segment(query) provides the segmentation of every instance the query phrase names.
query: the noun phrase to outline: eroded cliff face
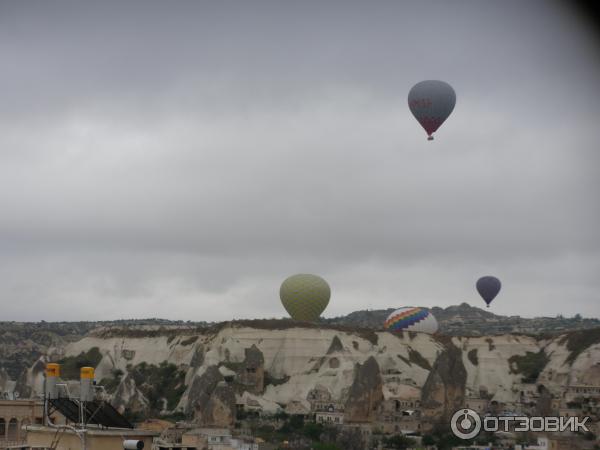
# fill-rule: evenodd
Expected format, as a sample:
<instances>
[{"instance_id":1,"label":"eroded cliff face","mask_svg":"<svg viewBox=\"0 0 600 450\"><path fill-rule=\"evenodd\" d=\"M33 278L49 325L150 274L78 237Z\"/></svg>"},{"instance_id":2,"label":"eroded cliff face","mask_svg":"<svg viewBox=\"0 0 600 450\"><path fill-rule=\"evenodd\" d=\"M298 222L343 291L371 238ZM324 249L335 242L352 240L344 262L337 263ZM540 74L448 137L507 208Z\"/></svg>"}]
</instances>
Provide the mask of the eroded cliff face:
<instances>
[{"instance_id":1,"label":"eroded cliff face","mask_svg":"<svg viewBox=\"0 0 600 450\"><path fill-rule=\"evenodd\" d=\"M208 401L204 403L200 402L195 402L194 420L199 426L208 427L229 428L233 427L236 415L236 398L233 388L225 382L219 382L210 394Z\"/></svg>"},{"instance_id":2,"label":"eroded cliff face","mask_svg":"<svg viewBox=\"0 0 600 450\"><path fill-rule=\"evenodd\" d=\"M254 343L250 348L246 348L244 351L245 356L236 373L233 381L237 380L236 386L238 391L241 395L244 391L259 395L263 393L264 389L264 380L265 376L264 361L264 356Z\"/></svg>"},{"instance_id":3,"label":"eroded cliff face","mask_svg":"<svg viewBox=\"0 0 600 450\"><path fill-rule=\"evenodd\" d=\"M15 379L0 365L0 383L4 389L19 389L22 396L42 394L44 362L62 360L74 367L80 362L91 358L96 368L96 380L110 387L109 391L118 407L142 411L151 408L162 414L180 412L203 421L206 416L219 423L227 420L232 397L225 391L214 397L220 382L226 382L240 402L250 399L269 413L293 401L306 402L309 391L319 384L326 388L337 403L347 405L349 415L357 420L369 417L370 412L359 409L360 398L368 398L376 404L380 399L410 394L411 398L420 394L424 403L437 406L438 414L445 414L466 396L472 396L480 393L508 400L537 384L542 384L554 395L566 384L583 383L600 384L600 335L566 335L543 339L520 335L484 337L438 337L417 333L393 334L386 332L361 331L340 327L325 327L264 323L258 321L250 325L243 323L224 324L212 329L145 330L110 329L93 332L78 340L53 347L50 353L42 355ZM150 374L161 389L143 392L131 374ZM213 404L217 415L198 408L198 404Z\"/></svg>"},{"instance_id":4,"label":"eroded cliff face","mask_svg":"<svg viewBox=\"0 0 600 450\"><path fill-rule=\"evenodd\" d=\"M450 340L447 341L439 356L436 360L422 389L422 407L431 411L430 416L448 422L454 412L464 406L467 378L467 372L463 363L461 350Z\"/></svg>"},{"instance_id":5,"label":"eroded cliff face","mask_svg":"<svg viewBox=\"0 0 600 450\"><path fill-rule=\"evenodd\" d=\"M2 368L0 368L0 391L3 392L13 392L15 383L11 379L9 374Z\"/></svg>"},{"instance_id":6,"label":"eroded cliff face","mask_svg":"<svg viewBox=\"0 0 600 450\"><path fill-rule=\"evenodd\" d=\"M211 365L204 370L201 374L196 374L193 379L191 384L186 392L185 401L183 397L180 404L184 401L182 408L183 410L188 416L197 411L201 411L202 406L207 404L216 388L220 382L224 381L223 376L216 365Z\"/></svg>"},{"instance_id":7,"label":"eroded cliff face","mask_svg":"<svg viewBox=\"0 0 600 450\"><path fill-rule=\"evenodd\" d=\"M362 364L356 364L356 370L355 377L353 382L349 389L348 398L345 405L345 422L369 422L374 420L376 411L378 406L383 400L383 381L380 372L379 366L375 358L371 356Z\"/></svg>"},{"instance_id":8,"label":"eroded cliff face","mask_svg":"<svg viewBox=\"0 0 600 450\"><path fill-rule=\"evenodd\" d=\"M142 415L148 412L149 408L149 401L138 388L133 375L127 374L119 384L113 398L112 405L123 414L126 410L137 415Z\"/></svg>"}]
</instances>

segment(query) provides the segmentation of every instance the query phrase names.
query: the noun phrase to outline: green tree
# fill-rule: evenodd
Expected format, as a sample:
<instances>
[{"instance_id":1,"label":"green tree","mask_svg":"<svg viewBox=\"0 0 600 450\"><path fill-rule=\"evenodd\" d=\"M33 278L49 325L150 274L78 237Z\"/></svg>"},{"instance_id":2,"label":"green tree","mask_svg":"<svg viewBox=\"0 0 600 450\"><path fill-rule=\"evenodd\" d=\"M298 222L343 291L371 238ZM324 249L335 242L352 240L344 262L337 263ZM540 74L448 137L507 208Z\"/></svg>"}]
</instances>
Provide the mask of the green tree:
<instances>
[{"instance_id":1,"label":"green tree","mask_svg":"<svg viewBox=\"0 0 600 450\"><path fill-rule=\"evenodd\" d=\"M422 440L422 444L426 446L431 446L435 445L435 439L432 435L426 434L428 435L424 435Z\"/></svg>"},{"instance_id":2,"label":"green tree","mask_svg":"<svg viewBox=\"0 0 600 450\"><path fill-rule=\"evenodd\" d=\"M321 424L313 423L306 423L304 426L303 430L303 434L314 441L318 441L323 431L323 427Z\"/></svg>"},{"instance_id":3,"label":"green tree","mask_svg":"<svg viewBox=\"0 0 600 450\"><path fill-rule=\"evenodd\" d=\"M295 430L299 430L303 428L304 424L304 417L300 415L292 415L289 421L291 427Z\"/></svg>"},{"instance_id":4,"label":"green tree","mask_svg":"<svg viewBox=\"0 0 600 450\"><path fill-rule=\"evenodd\" d=\"M329 443L324 443L318 442L313 444L312 448L315 450L341 450L340 447L336 446L335 444Z\"/></svg>"},{"instance_id":5,"label":"green tree","mask_svg":"<svg viewBox=\"0 0 600 450\"><path fill-rule=\"evenodd\" d=\"M415 445L415 440L405 436L398 434L389 437L384 439L384 444L388 447L393 449L397 449L402 450Z\"/></svg>"},{"instance_id":6,"label":"green tree","mask_svg":"<svg viewBox=\"0 0 600 450\"><path fill-rule=\"evenodd\" d=\"M476 437L476 443L479 445L485 445L489 443L493 444L497 442L498 438L497 437L494 433L489 432L485 432Z\"/></svg>"},{"instance_id":7,"label":"green tree","mask_svg":"<svg viewBox=\"0 0 600 450\"><path fill-rule=\"evenodd\" d=\"M596 435L593 432L589 431L585 433L584 432L584 437L587 441L588 440L592 441L596 439Z\"/></svg>"},{"instance_id":8,"label":"green tree","mask_svg":"<svg viewBox=\"0 0 600 450\"><path fill-rule=\"evenodd\" d=\"M345 450L365 450L365 444L360 430L355 428L356 429L344 429L338 434L336 444Z\"/></svg>"},{"instance_id":9,"label":"green tree","mask_svg":"<svg viewBox=\"0 0 600 450\"><path fill-rule=\"evenodd\" d=\"M445 429L437 429L433 434L433 438L438 449L439 450L449 450L456 446L461 446L468 445L472 444L472 440L463 440L457 437L451 432Z\"/></svg>"},{"instance_id":10,"label":"green tree","mask_svg":"<svg viewBox=\"0 0 600 450\"><path fill-rule=\"evenodd\" d=\"M287 420L289 416L286 412L282 410L278 410L274 415L275 420L279 421L283 421Z\"/></svg>"}]
</instances>

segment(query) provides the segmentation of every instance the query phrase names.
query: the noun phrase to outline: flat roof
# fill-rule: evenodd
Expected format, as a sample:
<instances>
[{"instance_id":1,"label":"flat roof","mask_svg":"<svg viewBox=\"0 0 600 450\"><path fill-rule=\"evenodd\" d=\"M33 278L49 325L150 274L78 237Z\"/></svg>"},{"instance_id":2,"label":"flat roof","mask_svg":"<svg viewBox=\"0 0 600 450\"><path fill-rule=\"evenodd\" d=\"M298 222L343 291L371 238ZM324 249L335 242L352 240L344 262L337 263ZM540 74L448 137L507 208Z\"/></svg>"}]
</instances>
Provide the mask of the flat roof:
<instances>
[{"instance_id":1,"label":"flat roof","mask_svg":"<svg viewBox=\"0 0 600 450\"><path fill-rule=\"evenodd\" d=\"M160 431L138 429L120 428L115 428L103 429L90 427L86 429L86 435L101 436L147 436L152 437L160 435ZM40 425L28 425L24 428L29 432L55 432L57 428ZM65 427L65 432L72 434L74 434L73 430Z\"/></svg>"},{"instance_id":2,"label":"flat roof","mask_svg":"<svg viewBox=\"0 0 600 450\"><path fill-rule=\"evenodd\" d=\"M224 428L194 428L183 434L186 435L197 435L218 436L231 436L231 430Z\"/></svg>"},{"instance_id":3,"label":"flat roof","mask_svg":"<svg viewBox=\"0 0 600 450\"><path fill-rule=\"evenodd\" d=\"M43 406L43 402L42 400L34 399L22 399L18 398L20 399L0 399L0 405L12 406L21 405L28 405Z\"/></svg>"}]
</instances>

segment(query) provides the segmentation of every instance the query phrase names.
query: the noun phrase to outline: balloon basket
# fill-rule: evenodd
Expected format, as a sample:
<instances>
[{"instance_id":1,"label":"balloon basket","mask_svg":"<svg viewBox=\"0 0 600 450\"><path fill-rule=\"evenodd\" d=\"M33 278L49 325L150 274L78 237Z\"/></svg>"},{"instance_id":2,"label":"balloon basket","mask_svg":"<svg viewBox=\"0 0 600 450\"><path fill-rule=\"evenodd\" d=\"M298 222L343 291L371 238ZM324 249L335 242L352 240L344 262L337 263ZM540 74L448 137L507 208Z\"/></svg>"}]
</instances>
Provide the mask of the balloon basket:
<instances>
[{"instance_id":1,"label":"balloon basket","mask_svg":"<svg viewBox=\"0 0 600 450\"><path fill-rule=\"evenodd\" d=\"M428 136L427 140L430 141L434 140L433 136Z\"/></svg>"}]
</instances>

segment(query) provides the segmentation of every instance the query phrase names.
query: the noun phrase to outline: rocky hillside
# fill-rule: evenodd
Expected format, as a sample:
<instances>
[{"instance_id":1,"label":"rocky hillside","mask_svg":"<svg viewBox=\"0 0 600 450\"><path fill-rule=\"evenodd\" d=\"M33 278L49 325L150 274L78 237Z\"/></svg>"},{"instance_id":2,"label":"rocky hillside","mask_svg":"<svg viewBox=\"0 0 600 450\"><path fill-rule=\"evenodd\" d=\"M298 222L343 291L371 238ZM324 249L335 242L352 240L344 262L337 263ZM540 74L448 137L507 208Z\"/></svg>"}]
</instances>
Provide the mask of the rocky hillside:
<instances>
[{"instance_id":1,"label":"rocky hillside","mask_svg":"<svg viewBox=\"0 0 600 450\"><path fill-rule=\"evenodd\" d=\"M373 412L365 404L374 406L388 398L398 397L419 399L442 414L449 411L466 396L484 395L505 401L516 398L520 393L535 390L536 384L543 384L550 392L558 394L563 385L578 383L600 384L600 328L545 337L528 335L466 336L434 336L418 333L395 334L347 326L301 324L286 320L258 320L216 324L212 326L169 326L103 327L89 332L79 339L65 333L48 340L43 347L31 342L29 358L39 357L19 373L17 366L5 357L0 364L0 389L18 391L22 397L42 393L44 363L51 360L62 362L64 378L77 377L78 366L89 365L96 367L96 379L107 388L115 405L138 415L189 416L204 424L228 425L234 419L236 401L274 413L281 407L308 407L307 393L315 387L327 389L336 403L344 405L350 420L362 421ZM1 334L6 341L17 332Z\"/></svg>"},{"instance_id":2,"label":"rocky hillside","mask_svg":"<svg viewBox=\"0 0 600 450\"><path fill-rule=\"evenodd\" d=\"M93 330L105 327L116 327L133 330L140 328L149 328L156 327L165 329L195 326L198 327L207 326L207 322L194 322L172 321L160 319L138 319L97 322L0 322L0 393L9 390L8 386L14 387L14 383L20 382L25 370L29 368L43 355L53 357L52 353L53 349L62 348L67 344L81 339Z\"/></svg>"},{"instance_id":3,"label":"rocky hillside","mask_svg":"<svg viewBox=\"0 0 600 450\"><path fill-rule=\"evenodd\" d=\"M97 335L99 331L94 330L118 329L123 337L147 336L151 332L170 336L179 333L189 333L199 329L205 334L223 325L204 322L176 321L155 319L96 322L46 322L34 323L0 322L0 393L17 392L26 396L31 394L31 384L28 380L29 373L40 358L57 359L70 343L77 342L92 334ZM553 334L600 327L600 320L584 318L543 317L530 319L495 315L490 311L464 304L443 308L430 308L440 324L440 334L455 336L492 336L510 334ZM393 308L380 310L357 311L342 317L323 319L319 325L327 329L334 327L348 327L348 332L353 332L363 336L373 331L381 331L381 325ZM269 324L273 328L290 327L292 322L286 320L257 321L253 323ZM113 387L118 383L121 369L115 369L117 375L112 377L109 386ZM70 361L75 366L82 361ZM125 383L118 388L124 389Z\"/></svg>"},{"instance_id":4,"label":"rocky hillside","mask_svg":"<svg viewBox=\"0 0 600 450\"><path fill-rule=\"evenodd\" d=\"M582 318L578 315L571 318L565 318L561 316L555 317L522 318L518 316L504 316L493 314L488 310L474 307L466 303L445 308L434 307L430 309L440 324L440 333L447 335L462 336L475 336L508 334L512 333L539 334L563 332L600 327L600 320L595 318ZM366 310L353 312L347 315L323 320L324 323L333 324L340 324L364 328L381 329L386 318L393 312L394 308L379 310Z\"/></svg>"}]
</instances>

